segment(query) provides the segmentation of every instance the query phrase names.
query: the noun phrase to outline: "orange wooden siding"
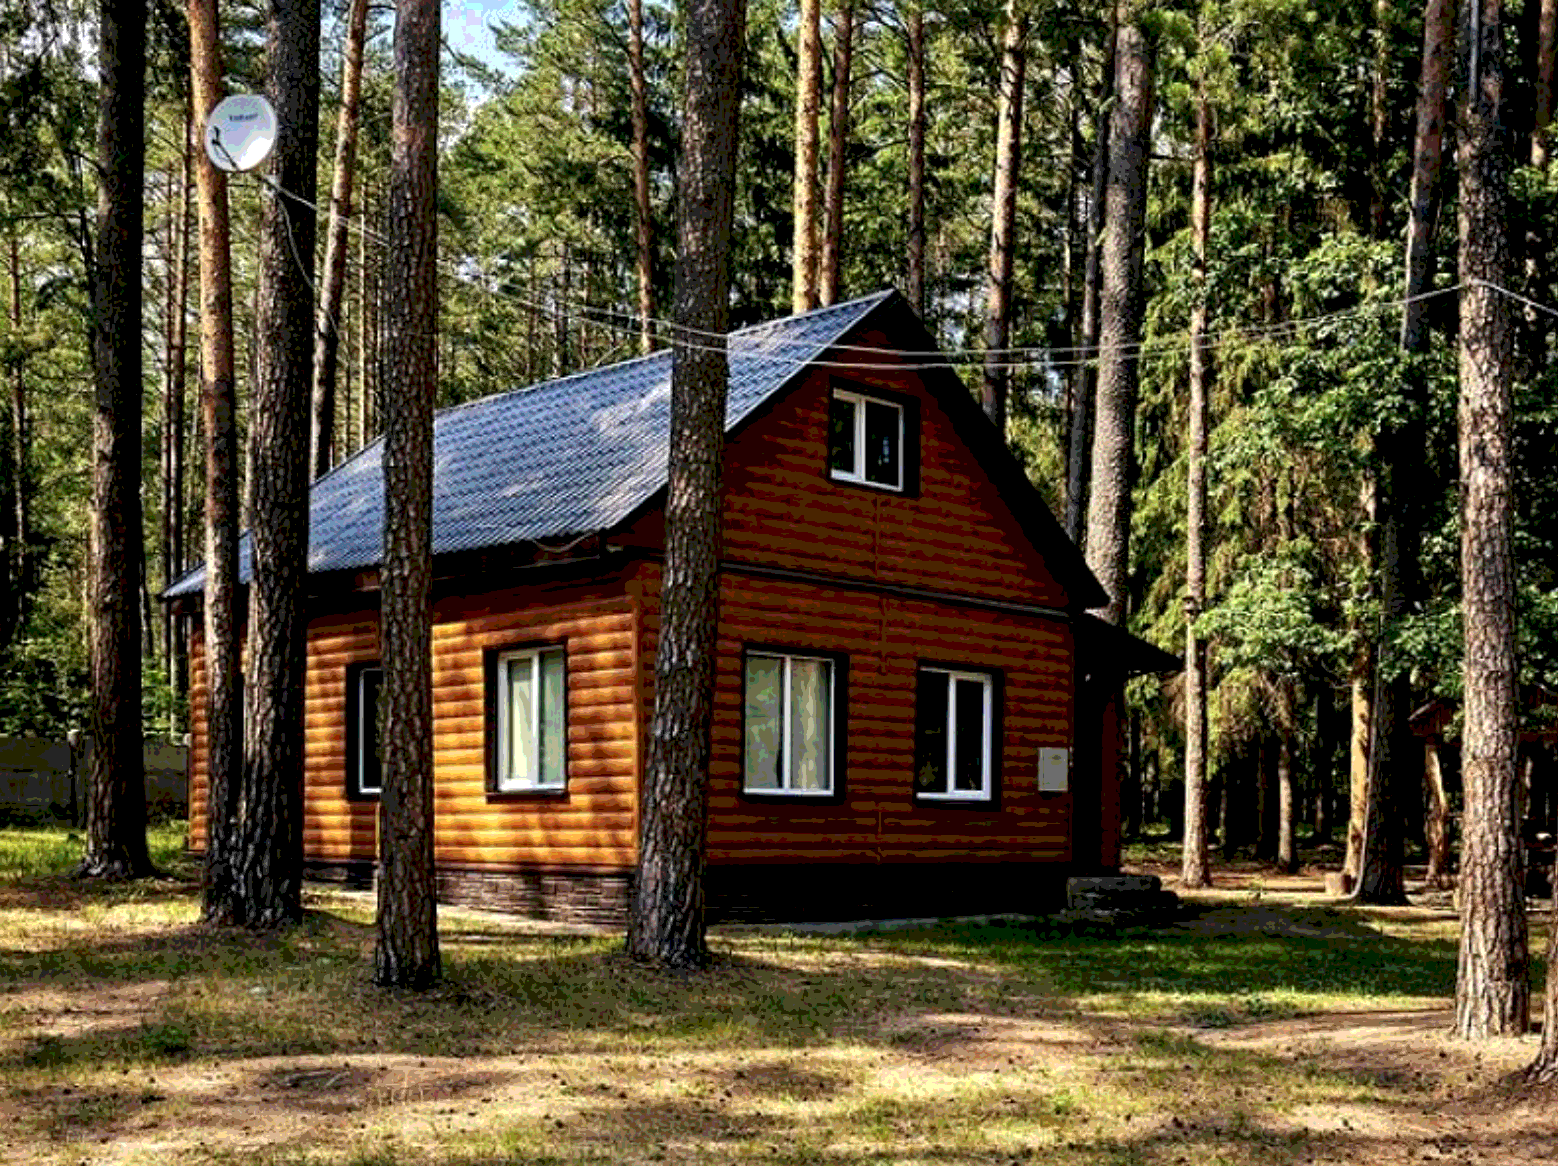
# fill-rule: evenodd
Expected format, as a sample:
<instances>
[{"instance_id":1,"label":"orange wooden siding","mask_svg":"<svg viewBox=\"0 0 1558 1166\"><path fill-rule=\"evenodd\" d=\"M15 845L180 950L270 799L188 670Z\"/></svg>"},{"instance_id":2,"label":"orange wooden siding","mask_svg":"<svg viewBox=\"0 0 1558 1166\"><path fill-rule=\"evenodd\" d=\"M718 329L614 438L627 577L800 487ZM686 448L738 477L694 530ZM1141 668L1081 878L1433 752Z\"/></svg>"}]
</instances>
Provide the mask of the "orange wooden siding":
<instances>
[{"instance_id":1,"label":"orange wooden siding","mask_svg":"<svg viewBox=\"0 0 1558 1166\"><path fill-rule=\"evenodd\" d=\"M1072 796L1037 791L1038 750L1072 745L1072 639L1069 625L1057 619L953 607L871 593L748 577L732 570L722 579L719 650L709 792L708 858L711 863L970 861L1069 861ZM752 643L848 654L845 798L840 803L750 801L741 795L743 649ZM915 803L912 790L917 668L922 659L997 671L1002 675L999 806L990 810ZM645 601L645 688L652 688L654 640L658 627L658 567L645 565L637 582Z\"/></svg>"},{"instance_id":2,"label":"orange wooden siding","mask_svg":"<svg viewBox=\"0 0 1558 1166\"><path fill-rule=\"evenodd\" d=\"M625 870L636 862L638 741L635 725L638 690L633 607L616 581L604 585L518 589L447 598L436 603L433 642L434 761L437 861L454 866L502 869L536 864ZM346 791L347 670L351 665L380 659L376 610L319 615L309 623L305 691L305 859L313 863L372 862L376 856L377 800L349 800ZM567 790L560 794L490 794L487 787L488 710L485 667L487 650L538 644L564 644L567 670ZM202 849L205 842L206 748L204 671L197 636L192 671L191 845Z\"/></svg>"},{"instance_id":3,"label":"orange wooden siding","mask_svg":"<svg viewBox=\"0 0 1558 1166\"><path fill-rule=\"evenodd\" d=\"M874 580L884 583L1052 607L1064 606L1067 598L972 450L913 371L889 369L865 371L814 371L728 445L726 458L725 559ZM913 495L833 481L828 475L829 411L833 385L865 392L881 388L914 402L918 418L918 493ZM890 366L901 358L887 352L864 354L852 347L851 360ZM854 343L882 343L882 338L868 336Z\"/></svg>"}]
</instances>

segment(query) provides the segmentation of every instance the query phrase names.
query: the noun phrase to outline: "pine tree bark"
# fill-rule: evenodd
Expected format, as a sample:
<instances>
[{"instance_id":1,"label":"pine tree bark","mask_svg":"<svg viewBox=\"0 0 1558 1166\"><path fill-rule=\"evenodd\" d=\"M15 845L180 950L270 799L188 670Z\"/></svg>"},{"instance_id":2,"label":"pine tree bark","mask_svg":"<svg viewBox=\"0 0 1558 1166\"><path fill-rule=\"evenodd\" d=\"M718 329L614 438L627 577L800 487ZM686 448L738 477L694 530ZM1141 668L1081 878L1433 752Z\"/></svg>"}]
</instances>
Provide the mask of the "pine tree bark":
<instances>
[{"instance_id":1,"label":"pine tree bark","mask_svg":"<svg viewBox=\"0 0 1558 1166\"><path fill-rule=\"evenodd\" d=\"M398 389L386 403L384 455L385 520L381 616L384 677L381 739L383 754L375 984L424 990L441 980L434 869L433 722L431 687L431 626L433 426L437 365L437 244L436 217L440 18L439 0L400 0L396 16L390 183L388 371Z\"/></svg>"},{"instance_id":2,"label":"pine tree bark","mask_svg":"<svg viewBox=\"0 0 1558 1166\"><path fill-rule=\"evenodd\" d=\"M312 378L311 473L315 478L329 471L336 459L336 392L350 227L368 9L367 0L351 0L347 17L332 185L314 344Z\"/></svg>"},{"instance_id":3,"label":"pine tree bark","mask_svg":"<svg viewBox=\"0 0 1558 1166\"><path fill-rule=\"evenodd\" d=\"M271 165L277 187L267 186L262 205L258 359L250 432L253 473L250 483L252 560L245 721L245 757L237 820L241 923L256 928L278 927L301 920L303 683L306 626L304 607L308 536L309 432L314 312L312 292L316 229L314 214L318 125L320 14L318 0L272 0L268 13L267 90L277 115L278 136Z\"/></svg>"},{"instance_id":4,"label":"pine tree bark","mask_svg":"<svg viewBox=\"0 0 1558 1166\"><path fill-rule=\"evenodd\" d=\"M1534 97L1534 117L1530 159L1533 167L1544 170L1551 155L1551 126L1554 108L1555 67L1558 63L1558 0L1540 0L1538 23Z\"/></svg>"},{"instance_id":5,"label":"pine tree bark","mask_svg":"<svg viewBox=\"0 0 1558 1166\"><path fill-rule=\"evenodd\" d=\"M1424 742L1425 783L1428 796L1428 811L1425 824L1427 858L1426 881L1429 886L1440 889L1452 886L1450 818L1449 800L1444 780L1437 741L1431 737Z\"/></svg>"},{"instance_id":6,"label":"pine tree bark","mask_svg":"<svg viewBox=\"0 0 1558 1166\"><path fill-rule=\"evenodd\" d=\"M841 290L841 270L846 170L850 130L855 28L856 22L854 0L844 0L834 19L834 80L829 130L829 149L820 266L820 303L824 306L838 303Z\"/></svg>"},{"instance_id":7,"label":"pine tree bark","mask_svg":"<svg viewBox=\"0 0 1558 1166\"><path fill-rule=\"evenodd\" d=\"M908 188L905 294L917 314L923 318L926 312L925 142L927 125L926 106L926 48L924 14L917 0L908 0L912 7L906 16L907 44Z\"/></svg>"},{"instance_id":8,"label":"pine tree bark","mask_svg":"<svg viewBox=\"0 0 1558 1166\"><path fill-rule=\"evenodd\" d=\"M1495 289L1508 287L1507 164L1499 133L1503 81L1502 0L1468 0L1466 7L1467 82L1458 109L1458 171L1460 175L1460 253L1459 432L1464 659L1463 769L1465 808L1461 880L1461 935L1454 1031L1468 1040L1524 1033L1528 1022L1529 991L1519 812L1512 531L1511 392L1514 356L1514 329L1509 302Z\"/></svg>"},{"instance_id":9,"label":"pine tree bark","mask_svg":"<svg viewBox=\"0 0 1558 1166\"><path fill-rule=\"evenodd\" d=\"M640 353L647 356L654 348L653 228L650 182L648 131L648 100L644 53L643 0L628 0L629 32L628 49L632 128L632 153L635 205L635 229Z\"/></svg>"},{"instance_id":10,"label":"pine tree bark","mask_svg":"<svg viewBox=\"0 0 1558 1166\"><path fill-rule=\"evenodd\" d=\"M186 109L180 174L170 213L171 257L165 326L166 362L164 372L162 415L162 574L164 588L176 580L185 568L185 491L187 424L186 392L189 224L192 199L194 141L192 119ZM164 604L161 615L163 656L166 662L168 683L177 696L186 692L184 643L172 605Z\"/></svg>"},{"instance_id":11,"label":"pine tree bark","mask_svg":"<svg viewBox=\"0 0 1558 1166\"><path fill-rule=\"evenodd\" d=\"M1181 886L1196 889L1211 884L1207 813L1207 642L1196 626L1206 601L1206 565L1208 536L1206 463L1210 422L1209 393L1212 372L1208 325L1207 263L1210 240L1212 162L1212 109L1203 85L1197 97L1195 153L1191 208L1192 250L1189 391L1189 436L1187 448L1187 555L1185 685L1185 820L1182 854Z\"/></svg>"},{"instance_id":12,"label":"pine tree bark","mask_svg":"<svg viewBox=\"0 0 1558 1166\"><path fill-rule=\"evenodd\" d=\"M1355 668L1350 684L1349 791L1346 849L1344 853L1343 872L1346 891L1349 895L1356 889L1362 865L1365 825L1368 814L1368 763L1373 715L1372 666L1361 661Z\"/></svg>"},{"instance_id":13,"label":"pine tree bark","mask_svg":"<svg viewBox=\"0 0 1558 1166\"><path fill-rule=\"evenodd\" d=\"M141 313L144 188L144 121L147 15L144 0L99 3L99 191L96 260L92 274L92 349L95 378L93 493L90 558L92 709L93 750L89 775L86 847L79 876L115 880L146 876L152 870L147 848L141 696L142 665L138 595L143 566L143 540L140 489L142 401Z\"/></svg>"},{"instance_id":14,"label":"pine tree bark","mask_svg":"<svg viewBox=\"0 0 1558 1166\"><path fill-rule=\"evenodd\" d=\"M730 248L744 17L743 0L691 0L688 11L685 111L681 166L675 309L678 337L673 357L665 559L654 702L640 803L639 861L626 949L634 960L678 967L701 966L707 959L703 899L707 785L718 611L718 565L722 535L721 475L728 372L724 345L686 342L684 338L725 334L729 324Z\"/></svg>"},{"instance_id":15,"label":"pine tree bark","mask_svg":"<svg viewBox=\"0 0 1558 1166\"><path fill-rule=\"evenodd\" d=\"M17 360L10 381L12 489L11 501L13 532L5 566L7 590L3 614L3 642L9 644L26 615L32 584L32 568L30 506L32 475L29 454L29 423L27 378L23 362ZM10 294L10 319L16 334L20 335L23 321L21 260L18 237L13 229L9 238Z\"/></svg>"},{"instance_id":16,"label":"pine tree bark","mask_svg":"<svg viewBox=\"0 0 1558 1166\"><path fill-rule=\"evenodd\" d=\"M987 274L986 353L982 390L982 406L999 433L1005 434L1011 360L1008 352L1012 311L1012 288L1015 251L1016 205L1021 158L1021 137L1026 69L1026 22L1017 0L1007 0L1002 46L997 134L992 203L992 224Z\"/></svg>"},{"instance_id":17,"label":"pine tree bark","mask_svg":"<svg viewBox=\"0 0 1558 1166\"><path fill-rule=\"evenodd\" d=\"M1296 842L1296 827L1293 731L1286 723L1281 729L1277 743L1276 772L1277 822L1275 865L1279 873L1292 874L1298 870L1298 856Z\"/></svg>"},{"instance_id":18,"label":"pine tree bark","mask_svg":"<svg viewBox=\"0 0 1558 1166\"><path fill-rule=\"evenodd\" d=\"M1138 378L1137 349L1141 333L1143 298L1142 292L1148 151L1153 105L1153 79L1148 41L1139 27L1127 23L1119 29L1116 66L1117 101L1113 113L1101 272L1100 321L1100 357L1086 542L1086 559L1110 598L1101 618L1115 625L1123 624L1126 610L1132 487L1135 463L1133 442Z\"/></svg>"},{"instance_id":19,"label":"pine tree bark","mask_svg":"<svg viewBox=\"0 0 1558 1166\"><path fill-rule=\"evenodd\" d=\"M819 266L818 179L821 64L820 0L801 0L797 40L793 198L792 297L793 312L800 313L817 308L819 299Z\"/></svg>"},{"instance_id":20,"label":"pine tree bark","mask_svg":"<svg viewBox=\"0 0 1558 1166\"><path fill-rule=\"evenodd\" d=\"M1069 538L1081 547L1084 543L1088 505L1096 400L1102 246L1110 151L1110 133L1118 34L1118 7L1112 4L1103 64L1087 220L1080 325L1076 342L1079 358L1073 374L1073 411L1069 426L1065 527Z\"/></svg>"},{"instance_id":21,"label":"pine tree bark","mask_svg":"<svg viewBox=\"0 0 1558 1166\"><path fill-rule=\"evenodd\" d=\"M210 925L234 925L238 918L234 828L242 759L242 715L237 611L238 543L238 467L230 232L226 179L201 149L195 155L200 264L201 402L205 448L205 578L203 608L207 712L207 831L201 919ZM222 98L221 67L216 0L188 0L188 17L191 39L191 91L197 134L202 132L208 114Z\"/></svg>"}]
</instances>

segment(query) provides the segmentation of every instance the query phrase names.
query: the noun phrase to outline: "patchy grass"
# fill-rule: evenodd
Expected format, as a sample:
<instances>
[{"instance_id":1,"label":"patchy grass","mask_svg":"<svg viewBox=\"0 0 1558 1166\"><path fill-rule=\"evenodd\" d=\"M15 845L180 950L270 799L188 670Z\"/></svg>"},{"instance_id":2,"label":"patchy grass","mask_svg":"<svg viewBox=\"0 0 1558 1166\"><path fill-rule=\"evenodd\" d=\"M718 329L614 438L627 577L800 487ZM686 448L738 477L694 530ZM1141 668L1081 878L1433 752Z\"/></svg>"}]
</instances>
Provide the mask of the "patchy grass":
<instances>
[{"instance_id":1,"label":"patchy grass","mask_svg":"<svg viewBox=\"0 0 1558 1166\"><path fill-rule=\"evenodd\" d=\"M67 878L80 847L59 830L0 832L0 1159L10 1163L256 1163L283 1166L492 1166L501 1163L1018 1163L1270 1166L1418 1158L1452 1117L1467 1160L1517 1163L1533 1156L1496 1092L1500 1073L1530 1050L1518 1044L1486 1061L1441 1039L1456 954L1439 915L1213 900L1182 926L1107 939L1058 934L1041 925L944 923L917 931L821 939L739 928L714 934L715 966L693 975L658 972L626 961L617 935L551 935L514 921L448 911L443 918L446 984L421 996L371 987L372 909L362 896L314 893L305 925L280 935L217 934L197 926L198 887L167 845L158 863L179 876L135 888L101 888ZM1476 1101L1505 1125L1477 1134Z\"/></svg>"}]
</instances>

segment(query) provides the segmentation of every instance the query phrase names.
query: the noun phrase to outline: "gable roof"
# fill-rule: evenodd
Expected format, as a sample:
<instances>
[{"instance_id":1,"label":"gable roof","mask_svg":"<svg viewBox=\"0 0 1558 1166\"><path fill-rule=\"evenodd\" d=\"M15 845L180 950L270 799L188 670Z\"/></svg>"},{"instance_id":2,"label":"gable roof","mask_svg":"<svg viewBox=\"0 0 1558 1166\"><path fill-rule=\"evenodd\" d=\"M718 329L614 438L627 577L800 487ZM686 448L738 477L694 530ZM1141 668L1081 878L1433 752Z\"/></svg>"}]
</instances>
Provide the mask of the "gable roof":
<instances>
[{"instance_id":1,"label":"gable roof","mask_svg":"<svg viewBox=\"0 0 1558 1166\"><path fill-rule=\"evenodd\" d=\"M666 486L672 353L667 351L472 401L440 412L434 425L433 554L437 555L543 540L554 541L610 530L653 502ZM885 313L894 329L908 328L916 347L934 349L934 341L900 295L890 291L741 330L730 335L727 434L737 430L850 333ZM311 489L309 573L360 570L381 562L384 509L382 437L315 481ZM983 425L976 447L993 452L982 460L1075 604L1092 607L1106 602L1102 590L984 414L949 368L927 379L961 427ZM204 568L198 566L168 588L164 598L196 594L204 587ZM239 579L250 577L250 544L246 535L240 546Z\"/></svg>"}]
</instances>

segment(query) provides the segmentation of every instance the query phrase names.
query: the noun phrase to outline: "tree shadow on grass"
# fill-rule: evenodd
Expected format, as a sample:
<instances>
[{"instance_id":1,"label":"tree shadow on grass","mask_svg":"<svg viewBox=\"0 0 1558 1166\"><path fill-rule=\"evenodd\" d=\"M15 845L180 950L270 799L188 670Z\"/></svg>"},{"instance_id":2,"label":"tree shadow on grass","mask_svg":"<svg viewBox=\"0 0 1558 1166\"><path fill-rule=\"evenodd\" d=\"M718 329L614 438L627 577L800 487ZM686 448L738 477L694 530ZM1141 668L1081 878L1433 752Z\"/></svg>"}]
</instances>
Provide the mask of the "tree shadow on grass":
<instances>
[{"instance_id":1,"label":"tree shadow on grass","mask_svg":"<svg viewBox=\"0 0 1558 1166\"><path fill-rule=\"evenodd\" d=\"M168 1115L158 1087L132 1094L101 1075L149 1076L191 1061L225 1078L177 1101L215 1117L244 1104L303 1122L336 1120L361 1105L400 1104L382 1068L391 1061L462 1114L546 1057L600 1072L549 1112L498 1127L515 1151L492 1161L582 1160L648 1161L660 1156L713 1162L761 1149L767 1161L872 1163L901 1160L894 1143L912 1145L916 1162L989 1162L996 1151L1066 1163L1201 1161L1216 1155L1271 1166L1379 1151L1391 1161L1420 1135L1388 1130L1310 1129L1274 1114L1258 1086L1282 1078L1298 1098L1365 1099L1376 1109L1410 1115L1422 1088L1390 1063L1319 1047L1297 1054L1214 1047L1193 1029L1220 1030L1271 1019L1258 1001L1291 993L1379 998L1446 995L1454 981L1454 945L1379 935L1366 927L1213 935L1170 929L1103 938L952 922L919 931L820 941L780 937L716 938L718 959L707 972L669 973L632 964L613 937L490 935L477 925L446 936L447 983L429 994L382 992L368 983L372 927L323 912L292 932L262 936L189 927L72 936L50 951L0 951L0 977L9 995L65 982L81 1001L153 983L158 990L72 1027L26 1015L0 1059L12 1090L42 1090L30 1106L51 1137L117 1137ZM1097 1133L1082 1088L1048 1074L1048 1064L1104 1063L1138 1115L1125 1132ZM689 1084L687 1097L609 1089L612 1058L627 1058L645 1078L666 1058L690 1063L662 1070ZM887 1060L907 1073L943 1072L956 1089L875 1096L866 1063ZM408 1066L406 1058L493 1059L504 1071ZM1154 995L1154 1021L1129 1020L1112 1004ZM280 1130L276 1150L303 1155L307 1136ZM487 1161L467 1145L437 1159L450 1163ZM1005 1131L994 1143L972 1132L989 1127ZM1154 1027L1165 1017L1193 1030ZM255 1058L298 1059L259 1067ZM994 1077L1017 1049L1004 1081Z\"/></svg>"}]
</instances>

